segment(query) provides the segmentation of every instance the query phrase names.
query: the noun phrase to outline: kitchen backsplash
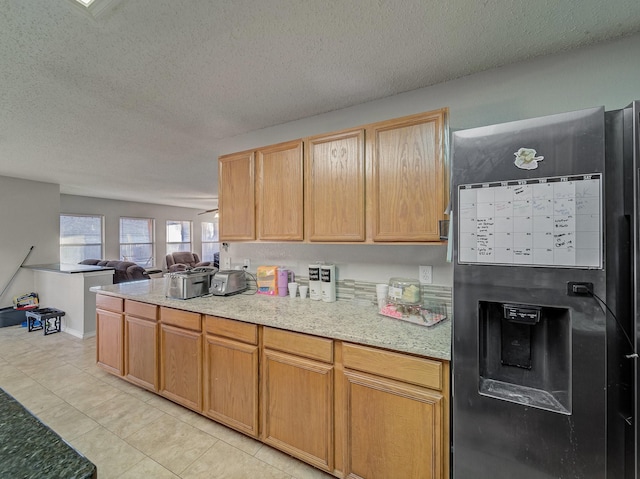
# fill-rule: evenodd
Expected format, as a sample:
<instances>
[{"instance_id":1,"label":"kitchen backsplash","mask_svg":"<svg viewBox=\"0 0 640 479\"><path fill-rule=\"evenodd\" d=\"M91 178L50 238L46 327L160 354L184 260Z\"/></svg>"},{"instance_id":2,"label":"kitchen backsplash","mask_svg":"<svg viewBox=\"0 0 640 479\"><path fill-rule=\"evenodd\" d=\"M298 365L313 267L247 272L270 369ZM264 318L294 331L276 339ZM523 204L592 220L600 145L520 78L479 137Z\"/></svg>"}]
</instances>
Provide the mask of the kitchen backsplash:
<instances>
[{"instance_id":1,"label":"kitchen backsplash","mask_svg":"<svg viewBox=\"0 0 640 479\"><path fill-rule=\"evenodd\" d=\"M336 299L340 301L369 302L376 303L376 283L344 279L346 280L338 280L336 284ZM448 286L429 284L421 284L421 291L423 304L433 303L436 304L443 304L446 308L447 316L451 318L452 288ZM301 285L308 285L308 278L304 277L296 276L296 281Z\"/></svg>"}]
</instances>

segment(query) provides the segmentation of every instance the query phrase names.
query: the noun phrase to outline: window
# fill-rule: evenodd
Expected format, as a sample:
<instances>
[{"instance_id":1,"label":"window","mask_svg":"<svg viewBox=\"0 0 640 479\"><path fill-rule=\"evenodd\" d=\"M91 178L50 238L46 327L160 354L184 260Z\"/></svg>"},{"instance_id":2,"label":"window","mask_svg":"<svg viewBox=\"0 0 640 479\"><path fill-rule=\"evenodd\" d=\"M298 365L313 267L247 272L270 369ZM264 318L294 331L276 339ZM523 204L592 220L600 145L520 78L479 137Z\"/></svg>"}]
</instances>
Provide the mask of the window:
<instances>
[{"instance_id":1,"label":"window","mask_svg":"<svg viewBox=\"0 0 640 479\"><path fill-rule=\"evenodd\" d=\"M217 217L215 222L201 222L202 232L202 236L201 240L202 246L202 253L201 257L202 261L214 261L214 255L219 252L218 224Z\"/></svg>"},{"instance_id":2,"label":"window","mask_svg":"<svg viewBox=\"0 0 640 479\"><path fill-rule=\"evenodd\" d=\"M60 263L76 264L85 259L102 259L103 231L103 216L77 215L63 215L60 215Z\"/></svg>"},{"instance_id":3,"label":"window","mask_svg":"<svg viewBox=\"0 0 640 479\"><path fill-rule=\"evenodd\" d=\"M168 220L166 223L166 242L167 240L166 251L168 254L180 251L191 251L191 221L186 221Z\"/></svg>"},{"instance_id":4,"label":"window","mask_svg":"<svg viewBox=\"0 0 640 479\"><path fill-rule=\"evenodd\" d=\"M147 268L155 266L154 255L154 220L149 218L136 218L120 217L120 255L123 260L134 262L142 267Z\"/></svg>"}]
</instances>

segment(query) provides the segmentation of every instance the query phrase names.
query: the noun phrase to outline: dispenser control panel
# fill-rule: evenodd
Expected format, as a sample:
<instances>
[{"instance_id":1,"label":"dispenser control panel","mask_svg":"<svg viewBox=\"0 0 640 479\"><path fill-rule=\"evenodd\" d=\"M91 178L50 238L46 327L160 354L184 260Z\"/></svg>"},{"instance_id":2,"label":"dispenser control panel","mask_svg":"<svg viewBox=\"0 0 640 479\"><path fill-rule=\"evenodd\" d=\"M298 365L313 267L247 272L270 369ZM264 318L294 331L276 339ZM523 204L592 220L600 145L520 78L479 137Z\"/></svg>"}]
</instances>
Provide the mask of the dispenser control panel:
<instances>
[{"instance_id":1,"label":"dispenser control panel","mask_svg":"<svg viewBox=\"0 0 640 479\"><path fill-rule=\"evenodd\" d=\"M503 311L504 319L515 322L530 324L537 324L540 320L540 316L541 308L536 306L511 304L503 304Z\"/></svg>"}]
</instances>

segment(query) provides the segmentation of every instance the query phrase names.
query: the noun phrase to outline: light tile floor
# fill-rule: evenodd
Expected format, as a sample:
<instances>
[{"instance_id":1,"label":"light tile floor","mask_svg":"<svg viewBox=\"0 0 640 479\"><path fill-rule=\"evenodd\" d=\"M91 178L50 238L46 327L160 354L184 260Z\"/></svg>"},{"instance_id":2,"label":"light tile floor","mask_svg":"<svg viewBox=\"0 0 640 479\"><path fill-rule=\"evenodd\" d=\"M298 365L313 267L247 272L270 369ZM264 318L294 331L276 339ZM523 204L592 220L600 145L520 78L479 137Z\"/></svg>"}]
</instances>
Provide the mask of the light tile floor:
<instances>
[{"instance_id":1,"label":"light tile floor","mask_svg":"<svg viewBox=\"0 0 640 479\"><path fill-rule=\"evenodd\" d=\"M17 327L0 328L0 386L96 465L100 479L176 478L193 479L209 478L256 479L328 479L334 477L274 449L105 372L95 366L96 338L81 340L65 333L58 333L45 336L40 332L28 332L26 328Z\"/></svg>"}]
</instances>

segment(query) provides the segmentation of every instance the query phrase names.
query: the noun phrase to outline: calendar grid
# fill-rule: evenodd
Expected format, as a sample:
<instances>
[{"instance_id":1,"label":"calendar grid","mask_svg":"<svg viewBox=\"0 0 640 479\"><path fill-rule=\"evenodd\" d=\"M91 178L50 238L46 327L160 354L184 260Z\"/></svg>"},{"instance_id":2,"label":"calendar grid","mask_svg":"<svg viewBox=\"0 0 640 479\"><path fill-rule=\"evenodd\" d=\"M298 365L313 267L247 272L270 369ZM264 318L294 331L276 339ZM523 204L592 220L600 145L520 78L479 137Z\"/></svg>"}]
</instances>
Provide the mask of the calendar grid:
<instances>
[{"instance_id":1,"label":"calendar grid","mask_svg":"<svg viewBox=\"0 0 640 479\"><path fill-rule=\"evenodd\" d=\"M459 220L458 225L458 263L589 268L602 268L602 173L591 174L553 177L460 185L458 189Z\"/></svg>"}]
</instances>

